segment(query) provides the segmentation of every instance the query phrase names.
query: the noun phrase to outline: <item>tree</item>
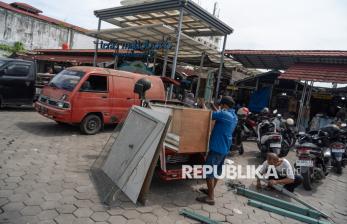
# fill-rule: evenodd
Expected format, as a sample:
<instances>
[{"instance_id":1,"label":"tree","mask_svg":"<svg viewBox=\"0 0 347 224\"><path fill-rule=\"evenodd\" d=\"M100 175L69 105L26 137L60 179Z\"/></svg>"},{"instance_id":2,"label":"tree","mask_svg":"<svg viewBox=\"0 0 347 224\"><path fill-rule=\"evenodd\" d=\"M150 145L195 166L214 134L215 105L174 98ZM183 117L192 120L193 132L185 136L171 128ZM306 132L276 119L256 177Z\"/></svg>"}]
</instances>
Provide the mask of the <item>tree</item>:
<instances>
[{"instance_id":1,"label":"tree","mask_svg":"<svg viewBox=\"0 0 347 224\"><path fill-rule=\"evenodd\" d=\"M24 46L22 42L15 42L12 46L10 45L4 44L0 44L0 50L2 50L9 53L13 54L21 52L25 52L25 50Z\"/></svg>"}]
</instances>

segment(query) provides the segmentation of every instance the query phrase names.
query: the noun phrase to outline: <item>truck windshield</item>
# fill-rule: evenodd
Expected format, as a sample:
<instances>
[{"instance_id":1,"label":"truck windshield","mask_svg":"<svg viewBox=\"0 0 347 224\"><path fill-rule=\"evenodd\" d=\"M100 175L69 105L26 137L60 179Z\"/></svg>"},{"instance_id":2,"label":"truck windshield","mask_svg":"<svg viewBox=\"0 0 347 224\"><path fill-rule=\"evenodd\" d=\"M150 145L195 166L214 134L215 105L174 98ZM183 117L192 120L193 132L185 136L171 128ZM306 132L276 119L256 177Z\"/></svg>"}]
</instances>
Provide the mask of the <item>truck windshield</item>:
<instances>
[{"instance_id":1,"label":"truck windshield","mask_svg":"<svg viewBox=\"0 0 347 224\"><path fill-rule=\"evenodd\" d=\"M54 76L54 78L50 81L49 86L53 87L70 91L72 91L79 82L85 73L81 71L68 70L64 70Z\"/></svg>"},{"instance_id":2,"label":"truck windshield","mask_svg":"<svg viewBox=\"0 0 347 224\"><path fill-rule=\"evenodd\" d=\"M0 67L5 64L5 61L1 61L0 59Z\"/></svg>"}]
</instances>

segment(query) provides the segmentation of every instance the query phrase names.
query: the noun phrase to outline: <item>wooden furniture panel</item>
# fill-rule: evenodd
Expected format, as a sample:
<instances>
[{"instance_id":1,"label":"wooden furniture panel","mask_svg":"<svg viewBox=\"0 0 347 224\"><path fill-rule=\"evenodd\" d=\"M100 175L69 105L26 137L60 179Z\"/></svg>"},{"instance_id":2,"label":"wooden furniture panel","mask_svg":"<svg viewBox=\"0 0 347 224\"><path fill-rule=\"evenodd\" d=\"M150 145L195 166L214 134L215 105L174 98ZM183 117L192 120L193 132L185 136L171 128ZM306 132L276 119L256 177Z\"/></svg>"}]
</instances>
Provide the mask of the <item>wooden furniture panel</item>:
<instances>
[{"instance_id":1,"label":"wooden furniture panel","mask_svg":"<svg viewBox=\"0 0 347 224\"><path fill-rule=\"evenodd\" d=\"M184 108L186 109L181 110L181 118L180 116L181 123L180 140L179 153L189 153L206 152L208 148L209 139L211 123L211 112L207 110L195 109L188 109Z\"/></svg>"}]
</instances>

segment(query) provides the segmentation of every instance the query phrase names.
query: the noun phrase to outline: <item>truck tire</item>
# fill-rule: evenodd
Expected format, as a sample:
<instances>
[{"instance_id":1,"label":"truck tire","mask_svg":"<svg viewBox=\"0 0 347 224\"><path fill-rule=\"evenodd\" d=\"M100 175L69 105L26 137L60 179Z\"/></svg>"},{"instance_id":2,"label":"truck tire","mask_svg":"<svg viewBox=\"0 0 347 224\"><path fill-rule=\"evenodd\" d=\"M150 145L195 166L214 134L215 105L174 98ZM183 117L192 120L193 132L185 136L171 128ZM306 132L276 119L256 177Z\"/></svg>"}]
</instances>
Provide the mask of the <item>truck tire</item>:
<instances>
[{"instance_id":1,"label":"truck tire","mask_svg":"<svg viewBox=\"0 0 347 224\"><path fill-rule=\"evenodd\" d=\"M96 134L97 133L102 129L103 125L102 118L101 120L100 116L94 114L90 114L86 116L80 124L80 129L83 134L92 135Z\"/></svg>"},{"instance_id":2,"label":"truck tire","mask_svg":"<svg viewBox=\"0 0 347 224\"><path fill-rule=\"evenodd\" d=\"M304 189L310 191L308 190L312 190L311 172L312 171L308 168L303 171L301 171L301 174L303 178L303 185Z\"/></svg>"}]
</instances>

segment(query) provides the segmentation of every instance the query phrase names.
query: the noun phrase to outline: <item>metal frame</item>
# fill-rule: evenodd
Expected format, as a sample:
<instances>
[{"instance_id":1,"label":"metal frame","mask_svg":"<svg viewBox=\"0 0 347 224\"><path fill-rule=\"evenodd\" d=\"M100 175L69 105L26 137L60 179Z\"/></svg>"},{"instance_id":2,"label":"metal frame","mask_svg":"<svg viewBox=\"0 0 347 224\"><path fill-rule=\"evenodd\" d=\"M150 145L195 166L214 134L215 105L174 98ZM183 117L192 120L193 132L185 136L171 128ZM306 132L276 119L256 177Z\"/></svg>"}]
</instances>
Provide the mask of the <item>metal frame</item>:
<instances>
[{"instance_id":1,"label":"metal frame","mask_svg":"<svg viewBox=\"0 0 347 224\"><path fill-rule=\"evenodd\" d=\"M177 28L176 31L177 38L173 60L173 64L171 74L171 78L174 79L175 77L177 61L179 54L182 33L183 34L193 37L198 36L224 36L223 46L219 62L220 64L217 80L216 91L215 97L218 98L220 83L224 61L224 53L227 39L227 35L232 33L233 29L195 3L190 0L160 0L152 2L111 8L94 11L95 16L99 18L99 24L97 34L100 34L100 30L101 26L100 21L102 20L123 28L128 30L135 29L139 27L146 26L150 27L153 25L164 24L168 24ZM197 47L196 53L195 50L190 51L193 55L200 51L208 53L210 49L206 49L203 44L201 48ZM97 37L94 61L96 61L99 41L98 35L95 36ZM173 84L170 84L169 99L172 99L173 88ZM165 56L164 66L166 71L167 56ZM188 48L192 47L187 44ZM185 49L180 49L184 52ZM163 71L162 75L166 74Z\"/></svg>"},{"instance_id":2,"label":"metal frame","mask_svg":"<svg viewBox=\"0 0 347 224\"><path fill-rule=\"evenodd\" d=\"M170 18L175 18L178 22L179 18L179 14L171 13L174 11L183 9L185 15L194 17L196 21L204 21L207 25L206 27L211 29L211 31L207 32L196 30L189 35L194 36L223 36L227 34L231 34L233 31L233 29L211 14L195 3L190 0L162 0L148 3L117 7L99 10L94 11L95 16L101 19L109 22L120 27L124 27L129 26L124 23L133 21L136 23L146 20L147 22L150 20L147 16L153 17L154 20L160 20L165 19L166 16L171 16ZM155 13L158 12L164 14L163 18L154 17L151 13ZM123 21L116 21L112 19L118 17L122 17ZM132 16L135 18L128 19L124 18L127 16ZM148 18L142 18L137 15L143 15ZM161 21L160 23L166 23Z\"/></svg>"}]
</instances>

